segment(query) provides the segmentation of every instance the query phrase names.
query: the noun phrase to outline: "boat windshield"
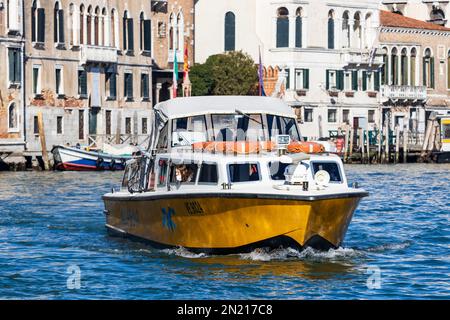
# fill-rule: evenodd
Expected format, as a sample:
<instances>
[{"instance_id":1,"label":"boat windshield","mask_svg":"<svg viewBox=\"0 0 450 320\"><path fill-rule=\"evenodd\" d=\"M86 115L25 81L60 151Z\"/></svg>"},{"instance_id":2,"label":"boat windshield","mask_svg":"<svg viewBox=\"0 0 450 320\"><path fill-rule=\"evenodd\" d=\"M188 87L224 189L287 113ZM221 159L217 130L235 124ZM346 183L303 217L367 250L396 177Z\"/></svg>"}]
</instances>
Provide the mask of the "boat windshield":
<instances>
[{"instance_id":1,"label":"boat windshield","mask_svg":"<svg viewBox=\"0 0 450 320\"><path fill-rule=\"evenodd\" d=\"M213 130L215 141L265 141L263 123L261 114L251 114L247 115L241 114L212 114L212 120Z\"/></svg>"},{"instance_id":2,"label":"boat windshield","mask_svg":"<svg viewBox=\"0 0 450 320\"><path fill-rule=\"evenodd\" d=\"M267 115L267 119L269 135L269 140L275 141L277 135L288 135L291 137L291 141L300 141L301 137L296 124L296 119L292 118L285 117L273 115Z\"/></svg>"},{"instance_id":3,"label":"boat windshield","mask_svg":"<svg viewBox=\"0 0 450 320\"><path fill-rule=\"evenodd\" d=\"M183 146L189 146L194 143L199 142L204 142L209 140L208 137L206 122L206 117L203 115L199 116L196 116L176 119L172 120L172 147Z\"/></svg>"}]
</instances>

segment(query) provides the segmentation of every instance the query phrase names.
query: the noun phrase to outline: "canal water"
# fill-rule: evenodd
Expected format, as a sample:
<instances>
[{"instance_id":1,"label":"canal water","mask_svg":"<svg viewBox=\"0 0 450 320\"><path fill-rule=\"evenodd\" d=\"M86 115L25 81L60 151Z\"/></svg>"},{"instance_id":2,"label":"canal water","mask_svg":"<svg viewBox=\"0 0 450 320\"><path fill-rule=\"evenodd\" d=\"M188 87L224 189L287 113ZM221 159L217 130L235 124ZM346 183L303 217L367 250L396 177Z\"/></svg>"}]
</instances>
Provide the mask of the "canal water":
<instances>
[{"instance_id":1,"label":"canal water","mask_svg":"<svg viewBox=\"0 0 450 320\"><path fill-rule=\"evenodd\" d=\"M181 248L173 250L156 250L146 245L110 237L106 235L101 197L120 181L121 173L10 173L0 172L0 299L450 299L450 165L410 165L370 166L347 166L349 181L358 181L361 186L370 192L370 197L363 200L354 217L342 248L326 252L283 250L271 252L256 251L249 254L225 256L210 256L193 254Z\"/></svg>"}]
</instances>

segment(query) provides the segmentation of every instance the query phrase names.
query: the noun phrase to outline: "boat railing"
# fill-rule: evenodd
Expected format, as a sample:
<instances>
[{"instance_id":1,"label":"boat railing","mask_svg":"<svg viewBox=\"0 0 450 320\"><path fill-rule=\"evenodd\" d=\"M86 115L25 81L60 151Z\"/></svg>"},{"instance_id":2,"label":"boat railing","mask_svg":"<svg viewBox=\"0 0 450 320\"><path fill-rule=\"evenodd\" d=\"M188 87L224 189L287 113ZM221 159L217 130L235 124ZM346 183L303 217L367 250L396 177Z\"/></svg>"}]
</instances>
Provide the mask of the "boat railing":
<instances>
[{"instance_id":1,"label":"boat railing","mask_svg":"<svg viewBox=\"0 0 450 320\"><path fill-rule=\"evenodd\" d=\"M118 144L122 145L131 144L138 146L144 149L147 149L150 139L150 135L146 134L139 135L133 134L123 134L119 135L105 134L97 134L95 135L89 135L87 138L87 144L90 149L103 149L104 144Z\"/></svg>"}]
</instances>

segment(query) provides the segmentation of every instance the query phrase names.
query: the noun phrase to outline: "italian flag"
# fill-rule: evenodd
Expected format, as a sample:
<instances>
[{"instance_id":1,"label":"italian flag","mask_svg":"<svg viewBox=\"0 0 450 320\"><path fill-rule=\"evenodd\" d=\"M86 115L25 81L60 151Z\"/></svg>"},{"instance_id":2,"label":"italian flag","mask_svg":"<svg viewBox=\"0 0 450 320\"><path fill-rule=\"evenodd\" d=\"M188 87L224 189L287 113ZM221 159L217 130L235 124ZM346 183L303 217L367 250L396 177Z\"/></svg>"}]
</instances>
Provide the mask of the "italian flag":
<instances>
[{"instance_id":1,"label":"italian flag","mask_svg":"<svg viewBox=\"0 0 450 320\"><path fill-rule=\"evenodd\" d=\"M173 79L173 98L175 98L177 97L178 79L178 67L177 54L177 50L174 50L174 54Z\"/></svg>"}]
</instances>

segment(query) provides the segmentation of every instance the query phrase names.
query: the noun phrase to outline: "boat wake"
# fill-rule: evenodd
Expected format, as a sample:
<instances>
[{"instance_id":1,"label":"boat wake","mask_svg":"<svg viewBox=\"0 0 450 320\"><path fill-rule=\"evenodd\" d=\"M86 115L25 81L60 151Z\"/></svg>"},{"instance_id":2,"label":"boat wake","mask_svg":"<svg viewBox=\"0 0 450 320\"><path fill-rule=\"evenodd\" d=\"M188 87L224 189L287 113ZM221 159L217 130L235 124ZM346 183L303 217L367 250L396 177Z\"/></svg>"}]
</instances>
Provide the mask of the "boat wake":
<instances>
[{"instance_id":1,"label":"boat wake","mask_svg":"<svg viewBox=\"0 0 450 320\"><path fill-rule=\"evenodd\" d=\"M317 261L325 261L344 260L350 258L358 257L364 254L360 251L349 248L343 248L341 247L337 249L331 249L327 251L319 251L312 248L307 248L301 251L290 248L282 248L274 250L257 249L247 254L239 254L240 258L245 260L262 261L275 261L280 260L295 259Z\"/></svg>"},{"instance_id":2,"label":"boat wake","mask_svg":"<svg viewBox=\"0 0 450 320\"><path fill-rule=\"evenodd\" d=\"M160 250L163 252L169 255L175 255L180 257L194 259L199 258L203 258L208 256L204 253L194 253L183 247L178 247L174 249L166 249Z\"/></svg>"}]
</instances>

